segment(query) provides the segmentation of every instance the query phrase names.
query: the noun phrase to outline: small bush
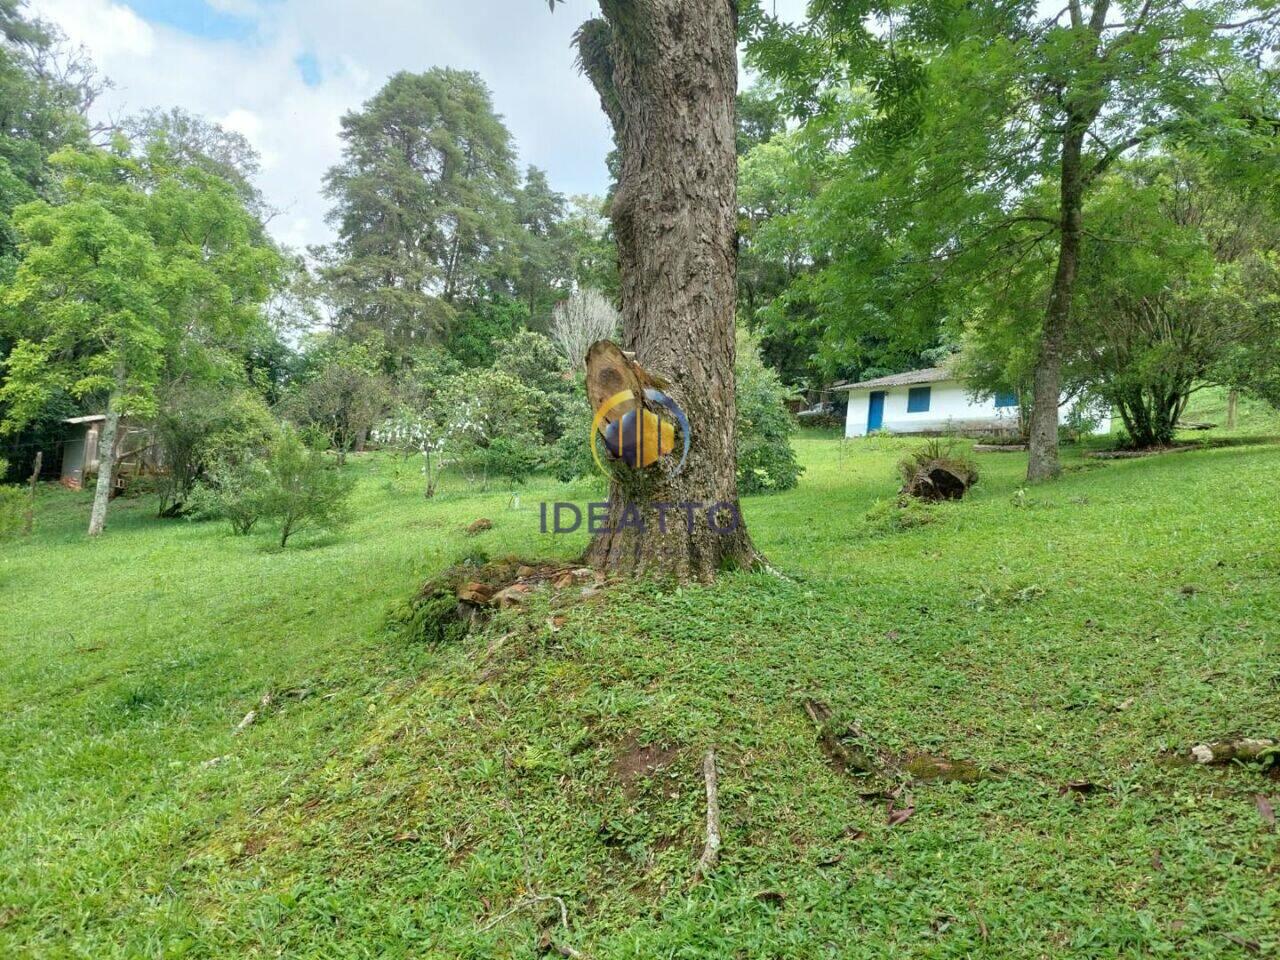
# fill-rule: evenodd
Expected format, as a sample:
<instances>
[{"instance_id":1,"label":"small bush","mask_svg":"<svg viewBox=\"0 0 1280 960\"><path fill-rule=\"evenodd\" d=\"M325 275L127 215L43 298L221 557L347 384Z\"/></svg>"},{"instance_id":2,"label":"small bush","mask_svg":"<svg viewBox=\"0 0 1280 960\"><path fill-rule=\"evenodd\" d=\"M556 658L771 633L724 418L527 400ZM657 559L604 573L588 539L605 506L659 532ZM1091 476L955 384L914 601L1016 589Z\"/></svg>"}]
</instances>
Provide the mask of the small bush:
<instances>
[{"instance_id":1,"label":"small bush","mask_svg":"<svg viewBox=\"0 0 1280 960\"><path fill-rule=\"evenodd\" d=\"M1075 404L1068 412L1059 429L1059 438L1062 443L1078 444L1094 434L1102 422L1103 414L1096 405L1082 401Z\"/></svg>"},{"instance_id":2,"label":"small bush","mask_svg":"<svg viewBox=\"0 0 1280 960\"><path fill-rule=\"evenodd\" d=\"M351 515L348 503L355 481L328 464L321 452L307 447L294 429L285 427L264 459L253 459L234 464L223 464L213 470L207 480L200 483L192 494L190 515L197 518L218 518L227 520L236 534L247 535L263 520L278 521L282 548L298 530L314 527L335 528L349 522Z\"/></svg>"},{"instance_id":3,"label":"small bush","mask_svg":"<svg viewBox=\"0 0 1280 960\"><path fill-rule=\"evenodd\" d=\"M262 451L275 433L276 424L263 401L247 391L227 390L206 386L173 388L167 395L155 423L155 435L167 470L159 479L160 511L161 516L175 516L189 509L187 501L196 485L219 464L235 464Z\"/></svg>"},{"instance_id":4,"label":"small bush","mask_svg":"<svg viewBox=\"0 0 1280 960\"><path fill-rule=\"evenodd\" d=\"M292 535L305 528L321 527L333 529L346 524L352 517L348 501L355 485L354 478L346 477L327 463L320 452L306 447L294 431L286 428L271 449L265 465L271 480L267 487L267 514L280 522L280 547L285 546Z\"/></svg>"},{"instance_id":5,"label":"small bush","mask_svg":"<svg viewBox=\"0 0 1280 960\"><path fill-rule=\"evenodd\" d=\"M25 527L25 517L28 500L26 491L17 486L0 486L0 540L10 539L19 535Z\"/></svg>"},{"instance_id":6,"label":"small bush","mask_svg":"<svg viewBox=\"0 0 1280 960\"><path fill-rule=\"evenodd\" d=\"M777 373L761 361L757 346L751 340L739 344L738 360L735 371L737 404L736 438L737 446L737 479L739 492L743 494L789 490L797 485L804 468L797 464L790 440L797 426L786 405L794 393L783 385Z\"/></svg>"},{"instance_id":7,"label":"small bush","mask_svg":"<svg viewBox=\"0 0 1280 960\"><path fill-rule=\"evenodd\" d=\"M270 514L272 507L271 494L272 478L264 462L257 459L247 459L235 464L222 463L212 469L206 479L197 484L188 498L187 515L193 519L222 519L228 521L236 535L248 535L259 521Z\"/></svg>"}]
</instances>

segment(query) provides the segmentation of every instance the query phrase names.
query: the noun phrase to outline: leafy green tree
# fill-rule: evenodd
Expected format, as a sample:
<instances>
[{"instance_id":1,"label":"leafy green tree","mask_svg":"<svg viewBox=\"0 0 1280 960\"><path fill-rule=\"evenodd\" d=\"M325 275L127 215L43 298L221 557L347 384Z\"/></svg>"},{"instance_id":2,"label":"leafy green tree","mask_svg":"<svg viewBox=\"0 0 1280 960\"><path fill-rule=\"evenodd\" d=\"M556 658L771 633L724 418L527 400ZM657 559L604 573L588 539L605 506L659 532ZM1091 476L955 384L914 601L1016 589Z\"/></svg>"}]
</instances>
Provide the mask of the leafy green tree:
<instances>
[{"instance_id":1,"label":"leafy green tree","mask_svg":"<svg viewBox=\"0 0 1280 960\"><path fill-rule=\"evenodd\" d=\"M14 220L24 241L22 262L2 301L5 331L15 344L7 360L0 400L6 407L5 429L13 430L35 420L51 399L64 392L89 401L105 400L106 421L100 439L100 469L89 528L91 536L102 532L114 479L116 434L121 415L154 415L159 384L185 376L204 377L234 366L233 351L247 330L262 322L261 307L278 275L280 259L273 249L256 243L257 225L231 186L198 170L155 167L133 160L119 147L111 151L63 152L52 161L62 174L59 190L65 202L56 207L42 200L19 207Z\"/></svg>"},{"instance_id":2,"label":"leafy green tree","mask_svg":"<svg viewBox=\"0 0 1280 960\"><path fill-rule=\"evenodd\" d=\"M307 366L282 403L281 409L285 416L301 428L322 439L324 444L335 452L339 464L345 464L348 451L360 451L371 431L382 419L392 404L391 384L381 368L381 349L377 346L350 342L338 337L326 337L306 358Z\"/></svg>"},{"instance_id":3,"label":"leafy green tree","mask_svg":"<svg viewBox=\"0 0 1280 960\"><path fill-rule=\"evenodd\" d=\"M790 490L797 485L804 468L797 464L791 442L796 425L785 403L796 395L784 386L776 372L762 362L757 343L743 337L739 344L736 368L737 402L737 462L739 490L744 493Z\"/></svg>"},{"instance_id":4,"label":"leafy green tree","mask_svg":"<svg viewBox=\"0 0 1280 960\"><path fill-rule=\"evenodd\" d=\"M477 74L437 67L423 74L398 73L361 109L342 118L343 161L326 175L325 190L335 204L329 218L340 239L327 255L323 274L334 287L333 297L340 329L357 338L379 332L393 351L405 353L418 346L447 339L461 309L472 300L482 300L493 290L495 279L508 276L514 226L512 196L517 185L511 136L494 110L490 92Z\"/></svg>"},{"instance_id":5,"label":"leafy green tree","mask_svg":"<svg viewBox=\"0 0 1280 960\"><path fill-rule=\"evenodd\" d=\"M508 296L497 295L492 297L468 303L458 310L454 318L446 345L449 354L461 364L468 367L481 367L491 365L496 355L495 345L514 335L526 325L529 315L525 304Z\"/></svg>"},{"instance_id":6,"label":"leafy green tree","mask_svg":"<svg viewBox=\"0 0 1280 960\"><path fill-rule=\"evenodd\" d=\"M264 401L253 391L231 384L195 382L169 385L163 390L153 430L165 469L159 488L159 512L161 516L175 516L183 512L195 486L214 466L233 467L261 452L274 436L277 425Z\"/></svg>"},{"instance_id":7,"label":"leafy green tree","mask_svg":"<svg viewBox=\"0 0 1280 960\"><path fill-rule=\"evenodd\" d=\"M786 130L786 118L783 101L775 87L767 80L761 80L748 89L739 92L736 104L736 122L737 128L736 151L740 158L746 155L753 149L768 142Z\"/></svg>"},{"instance_id":8,"label":"leafy green tree","mask_svg":"<svg viewBox=\"0 0 1280 960\"><path fill-rule=\"evenodd\" d=\"M1276 255L1280 247L1280 223L1263 187L1222 178L1210 165L1185 152L1118 162L1093 191L1084 212L1093 227L1082 245L1076 315L1063 348L1063 393L1070 398L1095 397L1120 414L1131 442L1142 447L1171 443L1177 422L1193 392L1213 384L1238 385L1243 378L1236 364L1243 357L1265 355L1275 341L1280 275ZM991 306L968 327L960 365L975 386L988 393L1006 389L1026 395L1037 358L1034 346L1040 316L1016 309L1015 303L1041 300L1053 281L1056 265L1051 250L1023 259L1011 277L1004 278L1008 307Z\"/></svg>"},{"instance_id":9,"label":"leafy green tree","mask_svg":"<svg viewBox=\"0 0 1280 960\"><path fill-rule=\"evenodd\" d=\"M1058 474L1057 425L1063 358L1076 297L1088 197L1111 166L1137 149L1163 142L1205 143L1224 136L1241 149L1271 113L1259 95L1267 83L1256 66L1280 17L1280 9L1239 0L1071 1L1050 16L1032 4L814 4L808 25L796 30L762 16L757 5L745 12L755 61L783 84L798 111L828 120L839 109L851 77L865 80L875 106L853 130L856 147L830 197L829 211L846 210L854 238L830 268L873 277L899 301L925 293L925 307L935 315L959 315L968 305L963 277L997 275L1040 246L1052 248L1055 273L1046 295L1032 380L1030 480ZM873 33L871 14L893 28Z\"/></svg>"},{"instance_id":10,"label":"leafy green tree","mask_svg":"<svg viewBox=\"0 0 1280 960\"><path fill-rule=\"evenodd\" d=\"M266 211L266 203L253 181L260 171L260 156L245 136L181 108L172 108L167 111L152 109L126 121L123 128L129 140L140 153L155 152L167 166L196 168L232 185L248 207L261 217Z\"/></svg>"},{"instance_id":11,"label":"leafy green tree","mask_svg":"<svg viewBox=\"0 0 1280 960\"><path fill-rule=\"evenodd\" d=\"M617 246L607 214L607 202L597 197L578 195L570 198L566 216L561 225L561 233L571 261L570 269L575 288L598 290L616 304L619 296L618 259Z\"/></svg>"},{"instance_id":12,"label":"leafy green tree","mask_svg":"<svg viewBox=\"0 0 1280 960\"><path fill-rule=\"evenodd\" d=\"M469 481L486 490L492 477L503 475L495 469L509 455L539 450L542 444L542 424L555 416L556 408L546 394L512 374L495 368L467 371L452 380L442 391L439 409L445 418L448 441ZM496 443L499 449L491 451Z\"/></svg>"},{"instance_id":13,"label":"leafy green tree","mask_svg":"<svg viewBox=\"0 0 1280 960\"><path fill-rule=\"evenodd\" d=\"M1126 166L1097 187L1094 203L1086 209L1104 240L1086 239L1082 254L1079 311L1065 350L1068 367L1119 412L1131 440L1140 447L1169 444L1192 392L1205 386L1234 380L1233 358L1254 349L1268 350L1274 342L1280 287L1280 225L1261 194L1240 191L1239 185L1214 182L1206 168L1189 157L1175 155Z\"/></svg>"},{"instance_id":14,"label":"leafy green tree","mask_svg":"<svg viewBox=\"0 0 1280 960\"><path fill-rule=\"evenodd\" d=\"M0 286L11 282L20 258L20 238L12 219L14 209L47 194L53 185L47 160L50 154L67 146L86 146L89 134L84 114L102 85L82 51L69 47L53 25L31 18L21 0L0 0ZM24 429L5 434L17 470L27 451L47 444L49 425L66 416L67 397L59 397ZM0 323L0 365L14 344ZM0 399L0 422L9 418Z\"/></svg>"},{"instance_id":15,"label":"leafy green tree","mask_svg":"<svg viewBox=\"0 0 1280 960\"><path fill-rule=\"evenodd\" d=\"M307 447L293 430L285 427L266 459L265 466L270 479L266 496L266 515L279 521L280 547L285 547L292 536L303 529L319 527L333 529L348 524L354 515L349 503L356 479L344 475L326 462L321 452Z\"/></svg>"},{"instance_id":16,"label":"leafy green tree","mask_svg":"<svg viewBox=\"0 0 1280 960\"><path fill-rule=\"evenodd\" d=\"M547 329L553 306L565 293L572 283L574 262L571 235L565 231L566 207L565 197L551 189L545 172L535 167L529 167L524 183L515 194L515 217L522 229L517 238L518 257L514 281L519 298L527 307L530 324L542 329Z\"/></svg>"}]
</instances>

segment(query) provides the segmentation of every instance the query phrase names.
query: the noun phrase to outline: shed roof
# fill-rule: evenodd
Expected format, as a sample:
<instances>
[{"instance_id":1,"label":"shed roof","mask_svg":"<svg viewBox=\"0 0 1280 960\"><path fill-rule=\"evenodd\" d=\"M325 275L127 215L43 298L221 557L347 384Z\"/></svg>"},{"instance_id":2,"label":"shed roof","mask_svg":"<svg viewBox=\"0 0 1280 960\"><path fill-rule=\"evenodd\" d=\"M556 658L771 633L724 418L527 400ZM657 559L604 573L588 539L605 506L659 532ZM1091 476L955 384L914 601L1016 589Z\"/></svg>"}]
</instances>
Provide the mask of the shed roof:
<instances>
[{"instance_id":1,"label":"shed roof","mask_svg":"<svg viewBox=\"0 0 1280 960\"><path fill-rule=\"evenodd\" d=\"M870 389L931 383L955 379L955 374L942 366L906 372L859 382L835 384L832 388L841 390Z\"/></svg>"},{"instance_id":2,"label":"shed roof","mask_svg":"<svg viewBox=\"0 0 1280 960\"><path fill-rule=\"evenodd\" d=\"M70 418L65 419L63 422L69 424L78 424L89 423L99 421L103 421L106 419L105 415L100 414L96 415L89 415Z\"/></svg>"}]
</instances>

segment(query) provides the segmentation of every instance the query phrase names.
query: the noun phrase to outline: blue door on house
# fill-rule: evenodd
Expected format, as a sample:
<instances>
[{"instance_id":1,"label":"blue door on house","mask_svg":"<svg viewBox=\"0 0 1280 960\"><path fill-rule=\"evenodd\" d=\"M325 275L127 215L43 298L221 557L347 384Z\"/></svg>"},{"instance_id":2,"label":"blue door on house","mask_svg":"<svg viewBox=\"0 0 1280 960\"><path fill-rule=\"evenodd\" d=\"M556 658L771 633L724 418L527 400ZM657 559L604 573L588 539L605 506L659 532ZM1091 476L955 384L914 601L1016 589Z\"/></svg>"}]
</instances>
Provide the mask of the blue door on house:
<instances>
[{"instance_id":1,"label":"blue door on house","mask_svg":"<svg viewBox=\"0 0 1280 960\"><path fill-rule=\"evenodd\" d=\"M867 431L872 432L880 429L882 425L886 392L882 391L872 391L869 397L869 407Z\"/></svg>"}]
</instances>

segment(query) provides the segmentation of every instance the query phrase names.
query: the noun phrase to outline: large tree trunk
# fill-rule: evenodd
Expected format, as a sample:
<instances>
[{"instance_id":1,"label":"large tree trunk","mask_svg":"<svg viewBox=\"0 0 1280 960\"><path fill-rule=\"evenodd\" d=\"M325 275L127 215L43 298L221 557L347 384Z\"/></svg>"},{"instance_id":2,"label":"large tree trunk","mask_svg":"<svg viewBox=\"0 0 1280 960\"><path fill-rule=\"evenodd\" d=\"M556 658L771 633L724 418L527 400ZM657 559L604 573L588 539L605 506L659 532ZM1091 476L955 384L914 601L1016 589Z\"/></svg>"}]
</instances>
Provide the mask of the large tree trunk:
<instances>
[{"instance_id":1,"label":"large tree trunk","mask_svg":"<svg viewBox=\"0 0 1280 960\"><path fill-rule=\"evenodd\" d=\"M1028 480L1033 482L1057 477L1061 471L1058 446L1059 412L1062 390L1062 365L1064 345L1070 320L1081 245L1084 178L1082 154L1084 138L1089 122L1085 117L1071 116L1067 122L1062 149L1060 195L1060 241L1057 268L1050 291L1042 333L1039 357L1034 371L1032 409L1030 418Z\"/></svg>"},{"instance_id":2,"label":"large tree trunk","mask_svg":"<svg viewBox=\"0 0 1280 960\"><path fill-rule=\"evenodd\" d=\"M621 157L621 173L611 212L619 251L624 346L649 373L670 382L668 392L688 415L693 443L684 471L672 476L671 457L644 474L612 483L607 524L590 545L589 560L598 567L629 574L711 580L721 568L754 566L758 561L737 505L735 432L736 171L735 106L737 83L736 13L732 0L601 0L603 19L587 22L578 34L581 61L612 121ZM645 529L619 524L638 507ZM705 511L720 504L714 530ZM658 504L673 505L664 515Z\"/></svg>"},{"instance_id":3,"label":"large tree trunk","mask_svg":"<svg viewBox=\"0 0 1280 960\"><path fill-rule=\"evenodd\" d=\"M116 460L116 443L120 418L123 375L118 372L116 384L110 395L105 420L99 442L99 453L98 474L92 507L88 535L97 537L105 528L107 509L114 483Z\"/></svg>"}]
</instances>

